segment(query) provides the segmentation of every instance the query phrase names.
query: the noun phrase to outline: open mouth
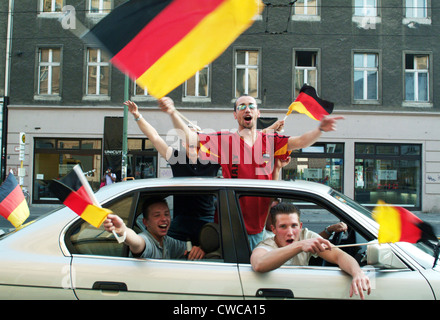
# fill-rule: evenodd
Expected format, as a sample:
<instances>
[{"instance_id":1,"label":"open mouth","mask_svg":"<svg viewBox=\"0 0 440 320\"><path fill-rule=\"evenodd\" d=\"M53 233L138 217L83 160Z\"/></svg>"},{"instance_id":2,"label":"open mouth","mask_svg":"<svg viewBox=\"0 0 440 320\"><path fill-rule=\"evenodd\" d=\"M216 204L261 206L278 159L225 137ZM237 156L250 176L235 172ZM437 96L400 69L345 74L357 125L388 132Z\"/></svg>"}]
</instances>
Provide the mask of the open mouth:
<instances>
[{"instance_id":1,"label":"open mouth","mask_svg":"<svg viewBox=\"0 0 440 320\"><path fill-rule=\"evenodd\" d=\"M252 120L252 116L244 116L244 120L247 121L251 121Z\"/></svg>"},{"instance_id":2,"label":"open mouth","mask_svg":"<svg viewBox=\"0 0 440 320\"><path fill-rule=\"evenodd\" d=\"M166 230L168 228L168 224L162 224L158 226L161 230Z\"/></svg>"},{"instance_id":3,"label":"open mouth","mask_svg":"<svg viewBox=\"0 0 440 320\"><path fill-rule=\"evenodd\" d=\"M294 241L294 239L287 239L286 242L288 244L292 244Z\"/></svg>"}]
</instances>

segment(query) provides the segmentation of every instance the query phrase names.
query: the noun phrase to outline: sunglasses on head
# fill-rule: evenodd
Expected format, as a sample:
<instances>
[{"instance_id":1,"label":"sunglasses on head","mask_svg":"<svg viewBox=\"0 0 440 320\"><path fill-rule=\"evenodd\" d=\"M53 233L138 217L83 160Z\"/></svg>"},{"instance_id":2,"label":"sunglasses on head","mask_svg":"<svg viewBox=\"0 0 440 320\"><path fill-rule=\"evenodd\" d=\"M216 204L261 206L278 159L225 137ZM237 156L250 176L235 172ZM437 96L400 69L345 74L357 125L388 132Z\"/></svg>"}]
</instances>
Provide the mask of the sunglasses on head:
<instances>
[{"instance_id":1,"label":"sunglasses on head","mask_svg":"<svg viewBox=\"0 0 440 320\"><path fill-rule=\"evenodd\" d=\"M237 110L241 111L246 109L248 106L250 110L256 109L258 107L255 104L251 103L249 105L243 104L241 104L237 106Z\"/></svg>"}]
</instances>

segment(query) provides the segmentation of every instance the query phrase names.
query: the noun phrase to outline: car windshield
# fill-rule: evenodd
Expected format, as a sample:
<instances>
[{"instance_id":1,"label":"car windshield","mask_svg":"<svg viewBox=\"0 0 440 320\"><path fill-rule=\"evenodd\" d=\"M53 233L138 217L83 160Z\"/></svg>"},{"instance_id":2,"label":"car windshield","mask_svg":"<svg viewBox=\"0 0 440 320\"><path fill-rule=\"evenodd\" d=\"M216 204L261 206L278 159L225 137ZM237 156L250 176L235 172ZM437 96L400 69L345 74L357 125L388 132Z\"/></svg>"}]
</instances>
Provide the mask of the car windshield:
<instances>
[{"instance_id":1,"label":"car windshield","mask_svg":"<svg viewBox=\"0 0 440 320\"><path fill-rule=\"evenodd\" d=\"M63 205L60 205L60 206L50 210L48 212L35 216L30 215L24 223L19 227L15 228L11 225L11 227L9 228L4 228L0 229L0 239L1 239L14 233L16 233L30 225L36 221L41 219L49 215L63 207Z\"/></svg>"},{"instance_id":2,"label":"car windshield","mask_svg":"<svg viewBox=\"0 0 440 320\"><path fill-rule=\"evenodd\" d=\"M432 267L433 265L436 247L436 244L431 241L426 241L413 244L409 243L405 243L404 245L407 249L408 253L426 268ZM372 215L372 211L368 209L344 195L334 190L332 190L329 194L339 201L347 205L368 217L373 219ZM408 250L410 246L416 250ZM418 250L414 248L420 249ZM418 251L421 250L422 252Z\"/></svg>"},{"instance_id":3,"label":"car windshield","mask_svg":"<svg viewBox=\"0 0 440 320\"><path fill-rule=\"evenodd\" d=\"M370 218L372 218L372 212L363 206L356 202L351 199L345 195L338 192L334 190L330 191L330 195L339 201L347 205L361 213Z\"/></svg>"}]
</instances>

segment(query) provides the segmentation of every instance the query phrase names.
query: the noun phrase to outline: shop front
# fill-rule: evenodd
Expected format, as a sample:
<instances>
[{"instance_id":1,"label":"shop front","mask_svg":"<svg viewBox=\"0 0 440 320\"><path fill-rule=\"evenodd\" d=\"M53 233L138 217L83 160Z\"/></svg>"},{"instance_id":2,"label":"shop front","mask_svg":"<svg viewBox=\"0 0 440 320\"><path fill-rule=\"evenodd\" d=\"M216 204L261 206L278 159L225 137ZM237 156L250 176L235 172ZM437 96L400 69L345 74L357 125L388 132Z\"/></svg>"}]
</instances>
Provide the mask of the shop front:
<instances>
[{"instance_id":1,"label":"shop front","mask_svg":"<svg viewBox=\"0 0 440 320\"><path fill-rule=\"evenodd\" d=\"M94 191L99 189L103 172L108 167L102 159L103 151L101 139L34 138L34 143L33 198L33 203L47 203L58 202L58 200L50 191L48 187L50 182L54 179L60 179L70 172L75 165L79 164L84 172L89 183ZM127 156L127 175L128 179L136 179L153 178L158 176L158 165L157 152L148 139L127 139L127 145L128 149ZM119 157L119 162L113 162L112 172L117 173L117 181L120 181L121 162L122 158Z\"/></svg>"},{"instance_id":2,"label":"shop front","mask_svg":"<svg viewBox=\"0 0 440 320\"><path fill-rule=\"evenodd\" d=\"M343 192L344 162L344 143L315 143L313 146L293 151L291 155L292 160L287 166L283 168L282 175L282 180L303 180L321 183L328 185L338 191Z\"/></svg>"},{"instance_id":3,"label":"shop front","mask_svg":"<svg viewBox=\"0 0 440 320\"><path fill-rule=\"evenodd\" d=\"M355 200L364 205L369 205L373 206L380 200L390 204L407 207L417 210L421 208L421 189L422 182L421 165L422 161L421 156L421 145L415 144L385 144L363 143L355 143Z\"/></svg>"}]
</instances>

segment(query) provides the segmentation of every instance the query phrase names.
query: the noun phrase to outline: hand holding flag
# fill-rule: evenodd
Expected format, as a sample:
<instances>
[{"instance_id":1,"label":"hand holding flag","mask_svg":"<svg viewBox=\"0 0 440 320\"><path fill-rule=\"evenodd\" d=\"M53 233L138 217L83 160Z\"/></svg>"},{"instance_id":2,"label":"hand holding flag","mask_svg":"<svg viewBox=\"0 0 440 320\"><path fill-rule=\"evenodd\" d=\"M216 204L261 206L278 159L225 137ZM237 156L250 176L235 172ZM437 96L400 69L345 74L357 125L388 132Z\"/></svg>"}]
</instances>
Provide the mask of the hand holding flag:
<instances>
[{"instance_id":1,"label":"hand holding flag","mask_svg":"<svg viewBox=\"0 0 440 320\"><path fill-rule=\"evenodd\" d=\"M95 198L93 192L78 164L73 169L73 170L60 180L53 180L49 186L49 188L58 198L62 203L68 207L86 221L95 227L99 228L109 213L112 213L112 211L101 207Z\"/></svg>"}]
</instances>

